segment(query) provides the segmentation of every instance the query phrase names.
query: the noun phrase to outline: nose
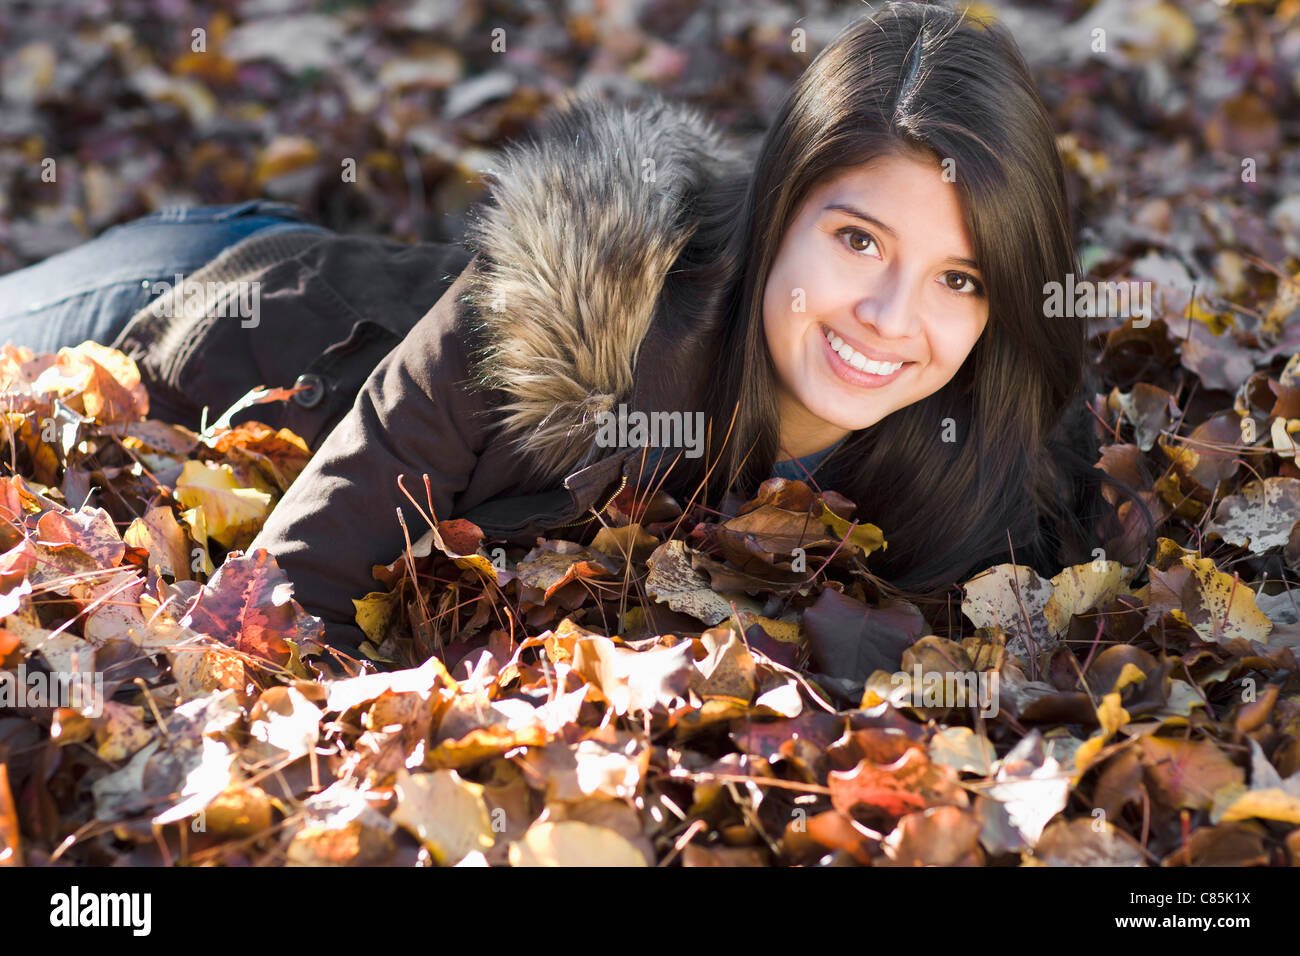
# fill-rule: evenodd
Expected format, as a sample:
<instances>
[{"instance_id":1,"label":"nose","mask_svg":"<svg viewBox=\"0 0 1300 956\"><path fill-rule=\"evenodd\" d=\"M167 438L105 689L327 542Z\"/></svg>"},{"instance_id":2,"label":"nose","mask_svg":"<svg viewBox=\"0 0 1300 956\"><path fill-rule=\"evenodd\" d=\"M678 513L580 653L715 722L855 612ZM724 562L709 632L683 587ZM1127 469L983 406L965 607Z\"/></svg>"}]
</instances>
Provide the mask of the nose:
<instances>
[{"instance_id":1,"label":"nose","mask_svg":"<svg viewBox=\"0 0 1300 956\"><path fill-rule=\"evenodd\" d=\"M882 342L908 338L919 332L919 316L907 282L892 269L865 292L855 307L855 317L862 323L872 329Z\"/></svg>"}]
</instances>

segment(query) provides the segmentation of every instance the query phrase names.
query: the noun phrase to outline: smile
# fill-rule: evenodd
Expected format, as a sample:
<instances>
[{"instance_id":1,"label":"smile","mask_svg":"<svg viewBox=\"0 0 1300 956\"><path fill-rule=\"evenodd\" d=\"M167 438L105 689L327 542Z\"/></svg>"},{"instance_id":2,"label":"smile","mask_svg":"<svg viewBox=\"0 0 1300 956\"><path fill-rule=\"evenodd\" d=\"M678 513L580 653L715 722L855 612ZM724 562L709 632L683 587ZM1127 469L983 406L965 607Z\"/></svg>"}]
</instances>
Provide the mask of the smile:
<instances>
[{"instance_id":1,"label":"smile","mask_svg":"<svg viewBox=\"0 0 1300 956\"><path fill-rule=\"evenodd\" d=\"M862 384L884 384L883 379L891 380L904 366L913 363L907 362L885 362L872 360L855 350L836 334L825 326L821 326L821 331L831 350L847 368L839 366L835 369L845 378L850 369L862 373L864 378L870 378Z\"/></svg>"}]
</instances>

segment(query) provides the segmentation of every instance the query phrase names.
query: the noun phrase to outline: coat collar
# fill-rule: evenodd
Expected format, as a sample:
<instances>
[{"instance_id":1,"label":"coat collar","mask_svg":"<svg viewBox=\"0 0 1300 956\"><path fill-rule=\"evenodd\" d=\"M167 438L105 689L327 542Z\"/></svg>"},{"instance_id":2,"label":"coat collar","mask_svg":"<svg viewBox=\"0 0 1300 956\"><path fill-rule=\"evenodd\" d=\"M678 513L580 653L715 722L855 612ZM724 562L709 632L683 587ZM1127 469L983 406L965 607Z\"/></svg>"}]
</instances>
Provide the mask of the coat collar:
<instances>
[{"instance_id":1,"label":"coat collar","mask_svg":"<svg viewBox=\"0 0 1300 956\"><path fill-rule=\"evenodd\" d=\"M660 350L683 344L664 341L653 323L664 280L697 225L692 200L721 176L746 168L746 159L698 110L651 93L638 107L618 106L585 93L562 97L532 141L510 144L487 177L489 197L469 223L466 241L477 257L465 297L477 345L472 363L475 383L504 392L497 424L538 475L555 482L597 457L594 441L599 415L620 405L668 408L676 390L658 359ZM639 381L650 372L637 358L643 344L655 353L655 382Z\"/></svg>"}]
</instances>

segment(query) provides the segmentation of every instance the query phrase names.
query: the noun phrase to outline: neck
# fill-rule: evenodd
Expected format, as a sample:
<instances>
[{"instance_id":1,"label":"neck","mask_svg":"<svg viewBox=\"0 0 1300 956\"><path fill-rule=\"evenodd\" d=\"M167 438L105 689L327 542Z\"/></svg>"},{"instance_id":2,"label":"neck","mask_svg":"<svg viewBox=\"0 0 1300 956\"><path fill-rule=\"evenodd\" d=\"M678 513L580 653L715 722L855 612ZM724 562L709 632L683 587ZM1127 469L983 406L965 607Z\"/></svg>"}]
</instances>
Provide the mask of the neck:
<instances>
[{"instance_id":1,"label":"neck","mask_svg":"<svg viewBox=\"0 0 1300 956\"><path fill-rule=\"evenodd\" d=\"M778 398L780 418L778 461L790 458L801 458L830 446L848 434L848 430L837 427L813 416L781 388Z\"/></svg>"}]
</instances>

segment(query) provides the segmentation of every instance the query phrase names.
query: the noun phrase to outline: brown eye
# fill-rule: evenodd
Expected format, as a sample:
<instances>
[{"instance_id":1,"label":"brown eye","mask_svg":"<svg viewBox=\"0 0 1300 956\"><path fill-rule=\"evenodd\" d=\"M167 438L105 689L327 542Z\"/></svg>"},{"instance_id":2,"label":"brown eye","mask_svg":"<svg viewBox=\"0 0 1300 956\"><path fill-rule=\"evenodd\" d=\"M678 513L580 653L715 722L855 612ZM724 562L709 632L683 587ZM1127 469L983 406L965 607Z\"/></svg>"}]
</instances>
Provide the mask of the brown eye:
<instances>
[{"instance_id":1,"label":"brown eye","mask_svg":"<svg viewBox=\"0 0 1300 956\"><path fill-rule=\"evenodd\" d=\"M855 228L847 228L840 231L841 235L850 249L856 252L863 253L875 246L875 239L869 234Z\"/></svg>"},{"instance_id":2,"label":"brown eye","mask_svg":"<svg viewBox=\"0 0 1300 956\"><path fill-rule=\"evenodd\" d=\"M963 294L982 294L982 287L976 279L967 273L955 271L950 271L944 275L944 284L951 291Z\"/></svg>"}]
</instances>

